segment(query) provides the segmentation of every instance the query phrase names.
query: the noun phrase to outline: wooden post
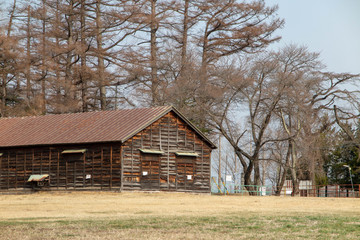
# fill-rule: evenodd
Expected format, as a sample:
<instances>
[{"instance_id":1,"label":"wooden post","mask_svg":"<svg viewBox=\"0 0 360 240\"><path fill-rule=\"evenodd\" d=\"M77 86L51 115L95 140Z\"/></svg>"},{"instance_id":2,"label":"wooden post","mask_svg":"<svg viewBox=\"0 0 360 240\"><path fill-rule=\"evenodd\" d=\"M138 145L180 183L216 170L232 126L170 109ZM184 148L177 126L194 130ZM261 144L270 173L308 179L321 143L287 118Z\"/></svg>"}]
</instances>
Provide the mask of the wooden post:
<instances>
[{"instance_id":1,"label":"wooden post","mask_svg":"<svg viewBox=\"0 0 360 240\"><path fill-rule=\"evenodd\" d=\"M3 186L2 185L3 174L2 173L3 171L2 168L3 170L2 166L2 162L3 158L1 152L0 154L0 188L1 190Z\"/></svg>"},{"instance_id":2,"label":"wooden post","mask_svg":"<svg viewBox=\"0 0 360 240\"><path fill-rule=\"evenodd\" d=\"M68 186L68 161L65 161L65 180L66 178L65 183L65 187L67 190Z\"/></svg>"},{"instance_id":3,"label":"wooden post","mask_svg":"<svg viewBox=\"0 0 360 240\"><path fill-rule=\"evenodd\" d=\"M87 152L84 152L83 155L83 188L85 188L86 182L86 175L85 170L86 158Z\"/></svg>"},{"instance_id":4,"label":"wooden post","mask_svg":"<svg viewBox=\"0 0 360 240\"><path fill-rule=\"evenodd\" d=\"M73 184L75 190L76 188L76 163L77 159L74 163L73 174Z\"/></svg>"},{"instance_id":5,"label":"wooden post","mask_svg":"<svg viewBox=\"0 0 360 240\"><path fill-rule=\"evenodd\" d=\"M17 187L17 150L15 153L15 190Z\"/></svg>"},{"instance_id":6,"label":"wooden post","mask_svg":"<svg viewBox=\"0 0 360 240\"><path fill-rule=\"evenodd\" d=\"M100 180L101 183L101 187L100 188L102 191L103 187L103 146L101 146L101 156L99 157L101 157L100 161L101 165L101 182Z\"/></svg>"},{"instance_id":7,"label":"wooden post","mask_svg":"<svg viewBox=\"0 0 360 240\"><path fill-rule=\"evenodd\" d=\"M92 152L91 156L92 160L92 169L91 182L91 186L94 187L94 158L95 150L97 149L93 149Z\"/></svg>"},{"instance_id":8,"label":"wooden post","mask_svg":"<svg viewBox=\"0 0 360 240\"><path fill-rule=\"evenodd\" d=\"M150 126L150 148L154 147L153 146L153 142L152 129L152 123Z\"/></svg>"},{"instance_id":9,"label":"wooden post","mask_svg":"<svg viewBox=\"0 0 360 240\"><path fill-rule=\"evenodd\" d=\"M57 151L57 189L59 189L60 181L60 165L59 167L60 161L60 152L58 148Z\"/></svg>"},{"instance_id":10,"label":"wooden post","mask_svg":"<svg viewBox=\"0 0 360 240\"><path fill-rule=\"evenodd\" d=\"M168 189L170 189L170 178L169 180L170 176L170 117L168 117L168 124L167 129L168 127L167 136L167 181Z\"/></svg>"},{"instance_id":11,"label":"wooden post","mask_svg":"<svg viewBox=\"0 0 360 240\"><path fill-rule=\"evenodd\" d=\"M40 158L40 174L43 174L42 167L43 155L42 157L43 152L41 149Z\"/></svg>"},{"instance_id":12,"label":"wooden post","mask_svg":"<svg viewBox=\"0 0 360 240\"><path fill-rule=\"evenodd\" d=\"M159 121L159 138L160 150L162 150L162 143L161 128L161 124L162 126L161 121Z\"/></svg>"},{"instance_id":13,"label":"wooden post","mask_svg":"<svg viewBox=\"0 0 360 240\"><path fill-rule=\"evenodd\" d=\"M123 180L124 182L123 174L124 170L123 157L123 148L121 144L120 147L120 168L121 166L120 173L120 191L123 191Z\"/></svg>"},{"instance_id":14,"label":"wooden post","mask_svg":"<svg viewBox=\"0 0 360 240\"><path fill-rule=\"evenodd\" d=\"M27 154L25 153L27 153L25 150L24 155L24 180L23 178L24 188L26 184L26 179L27 181L26 176L26 158ZM0 170L1 168L1 156L0 158ZM1 177L1 173L0 171L0 175ZM1 182L1 178L0 180Z\"/></svg>"},{"instance_id":15,"label":"wooden post","mask_svg":"<svg viewBox=\"0 0 360 240\"><path fill-rule=\"evenodd\" d=\"M111 144L110 149L110 191L112 188L112 181L113 177L112 179L113 165L113 147Z\"/></svg>"},{"instance_id":16,"label":"wooden post","mask_svg":"<svg viewBox=\"0 0 360 240\"><path fill-rule=\"evenodd\" d=\"M50 177L51 169L51 163L52 159L51 152L52 154L50 147L49 150L49 164L48 173Z\"/></svg>"},{"instance_id":17,"label":"wooden post","mask_svg":"<svg viewBox=\"0 0 360 240\"><path fill-rule=\"evenodd\" d=\"M133 138L131 138L131 188L133 188L133 180L134 176L133 163Z\"/></svg>"},{"instance_id":18,"label":"wooden post","mask_svg":"<svg viewBox=\"0 0 360 240\"><path fill-rule=\"evenodd\" d=\"M201 173L202 179L201 178L202 182L204 178L204 143L205 142L201 141Z\"/></svg>"},{"instance_id":19,"label":"wooden post","mask_svg":"<svg viewBox=\"0 0 360 240\"><path fill-rule=\"evenodd\" d=\"M34 174L34 156L35 152L34 154L34 149L32 149L32 157L31 161L32 169L32 174Z\"/></svg>"},{"instance_id":20,"label":"wooden post","mask_svg":"<svg viewBox=\"0 0 360 240\"><path fill-rule=\"evenodd\" d=\"M10 185L9 187L10 183L9 184L10 179L8 178L10 178L9 174L10 176L10 152L9 150L7 160L8 164L7 169L7 189L9 189Z\"/></svg>"},{"instance_id":21,"label":"wooden post","mask_svg":"<svg viewBox=\"0 0 360 240\"><path fill-rule=\"evenodd\" d=\"M187 125L185 125L185 129L184 142L184 146L186 149L187 145Z\"/></svg>"}]
</instances>

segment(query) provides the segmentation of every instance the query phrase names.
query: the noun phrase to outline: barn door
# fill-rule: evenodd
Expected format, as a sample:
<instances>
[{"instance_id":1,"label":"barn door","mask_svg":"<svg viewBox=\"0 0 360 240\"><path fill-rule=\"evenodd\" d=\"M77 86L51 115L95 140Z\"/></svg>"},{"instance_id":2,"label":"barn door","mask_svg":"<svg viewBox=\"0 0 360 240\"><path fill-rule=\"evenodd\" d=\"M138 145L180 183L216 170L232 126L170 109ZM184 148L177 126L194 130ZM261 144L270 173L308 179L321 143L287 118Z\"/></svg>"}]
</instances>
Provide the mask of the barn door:
<instances>
[{"instance_id":1,"label":"barn door","mask_svg":"<svg viewBox=\"0 0 360 240\"><path fill-rule=\"evenodd\" d=\"M142 154L141 157L141 188L145 190L159 190L160 188L160 155L156 154Z\"/></svg>"},{"instance_id":2,"label":"barn door","mask_svg":"<svg viewBox=\"0 0 360 240\"><path fill-rule=\"evenodd\" d=\"M192 189L194 181L195 169L195 159L197 158L191 157L181 156L177 156L176 163L176 170L177 174L176 185L178 190L183 190Z\"/></svg>"},{"instance_id":3,"label":"barn door","mask_svg":"<svg viewBox=\"0 0 360 240\"><path fill-rule=\"evenodd\" d=\"M66 188L73 188L84 187L84 161L85 153L86 149L82 149L78 150L64 150L62 153L63 158L65 162L65 170L66 180L65 184Z\"/></svg>"}]
</instances>

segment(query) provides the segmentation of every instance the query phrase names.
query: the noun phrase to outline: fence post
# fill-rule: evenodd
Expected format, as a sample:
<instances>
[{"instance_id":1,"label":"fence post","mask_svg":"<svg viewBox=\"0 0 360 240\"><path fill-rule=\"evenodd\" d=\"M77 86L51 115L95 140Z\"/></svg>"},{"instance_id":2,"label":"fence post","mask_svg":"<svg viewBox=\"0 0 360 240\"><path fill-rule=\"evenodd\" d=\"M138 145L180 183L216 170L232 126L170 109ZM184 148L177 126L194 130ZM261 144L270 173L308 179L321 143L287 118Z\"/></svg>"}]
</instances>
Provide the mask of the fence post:
<instances>
[{"instance_id":1,"label":"fence post","mask_svg":"<svg viewBox=\"0 0 360 240\"><path fill-rule=\"evenodd\" d=\"M325 188L325 197L328 197L328 185L326 185Z\"/></svg>"}]
</instances>

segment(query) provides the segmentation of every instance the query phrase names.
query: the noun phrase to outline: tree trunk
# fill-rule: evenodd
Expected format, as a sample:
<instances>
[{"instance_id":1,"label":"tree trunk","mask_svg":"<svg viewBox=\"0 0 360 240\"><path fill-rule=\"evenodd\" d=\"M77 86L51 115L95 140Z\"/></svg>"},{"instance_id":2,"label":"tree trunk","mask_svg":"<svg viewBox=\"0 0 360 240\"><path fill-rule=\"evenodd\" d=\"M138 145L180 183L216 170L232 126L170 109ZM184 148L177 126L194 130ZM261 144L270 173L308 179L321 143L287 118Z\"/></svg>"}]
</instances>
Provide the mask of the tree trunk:
<instances>
[{"instance_id":1,"label":"tree trunk","mask_svg":"<svg viewBox=\"0 0 360 240\"><path fill-rule=\"evenodd\" d=\"M42 64L41 83L41 110L43 115L46 114L46 74L47 74L45 69L46 63L46 17L46 0L43 0L42 2L43 6L42 5L43 9L42 32Z\"/></svg>"},{"instance_id":2,"label":"tree trunk","mask_svg":"<svg viewBox=\"0 0 360 240\"><path fill-rule=\"evenodd\" d=\"M31 79L30 74L31 74L30 70L31 62L31 48L30 50L31 44L30 23L31 11L31 9L30 4L29 6L28 4L27 11L27 19L26 38L26 58L27 56L26 63L26 96L28 104L30 103L31 87Z\"/></svg>"},{"instance_id":3,"label":"tree trunk","mask_svg":"<svg viewBox=\"0 0 360 240\"><path fill-rule=\"evenodd\" d=\"M184 69L185 70L187 63L187 50L188 32L188 23L189 21L188 16L189 0L185 0L184 11L183 26L182 43L181 62L181 73Z\"/></svg>"},{"instance_id":4,"label":"tree trunk","mask_svg":"<svg viewBox=\"0 0 360 240\"><path fill-rule=\"evenodd\" d=\"M80 73L81 89L82 109L83 113L88 111L87 98L87 80L85 71L86 63L86 57L85 52L83 48L84 48L86 44L85 37L85 0L81 0L80 19L81 28L80 32L81 36L80 35L81 41L81 48L82 46L81 54L80 59L81 57L81 68Z\"/></svg>"},{"instance_id":5,"label":"tree trunk","mask_svg":"<svg viewBox=\"0 0 360 240\"><path fill-rule=\"evenodd\" d=\"M102 30L101 8L101 0L97 0L96 3L96 29L97 49L98 69L97 69L99 85L100 97L100 104L101 110L106 110L106 89L104 75L105 71L104 64L103 50L102 45L103 45Z\"/></svg>"},{"instance_id":6,"label":"tree trunk","mask_svg":"<svg viewBox=\"0 0 360 240\"><path fill-rule=\"evenodd\" d=\"M156 4L157 0L151 0L151 12L150 35L151 33L150 40L150 48L151 54L150 58L151 74L151 91L152 97L151 106L156 106L160 103L159 92L159 83L157 74L158 70L157 65L157 46L156 42L157 38L156 33L158 29L158 24L156 21Z\"/></svg>"},{"instance_id":7,"label":"tree trunk","mask_svg":"<svg viewBox=\"0 0 360 240\"><path fill-rule=\"evenodd\" d=\"M299 178L298 180L296 169L297 171L297 157L296 153L295 144L293 141L294 140L290 140L289 147L291 150L291 166L290 170L292 181L293 188L292 192L292 196L298 196L299 194Z\"/></svg>"},{"instance_id":8,"label":"tree trunk","mask_svg":"<svg viewBox=\"0 0 360 240\"><path fill-rule=\"evenodd\" d=\"M3 74L3 78L1 86L1 102L0 117L5 117L7 116L6 111L6 106L7 90L6 86L7 84L6 85L7 78L7 74Z\"/></svg>"}]
</instances>

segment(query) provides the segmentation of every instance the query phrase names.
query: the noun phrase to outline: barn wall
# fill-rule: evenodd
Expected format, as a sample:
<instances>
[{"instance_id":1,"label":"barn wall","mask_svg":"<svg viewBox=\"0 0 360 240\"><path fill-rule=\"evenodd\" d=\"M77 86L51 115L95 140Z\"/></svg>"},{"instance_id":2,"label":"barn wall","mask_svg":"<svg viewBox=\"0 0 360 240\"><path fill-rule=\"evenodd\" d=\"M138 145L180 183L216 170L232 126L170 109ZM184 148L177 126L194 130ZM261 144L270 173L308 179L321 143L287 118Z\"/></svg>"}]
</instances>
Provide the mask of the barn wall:
<instances>
[{"instance_id":1,"label":"barn wall","mask_svg":"<svg viewBox=\"0 0 360 240\"><path fill-rule=\"evenodd\" d=\"M100 145L90 144L88 145L81 145L53 146L30 148L14 148L0 149L1 156L0 157L0 190L28 188L32 186L27 181L30 175L39 174L50 174L50 187L57 189L75 189L79 188L102 189L120 189L121 183L121 161L120 144L104 144ZM60 152L68 149L88 149L84 154L80 154L80 158L75 161L71 161L67 160L68 156Z\"/></svg>"},{"instance_id":2,"label":"barn wall","mask_svg":"<svg viewBox=\"0 0 360 240\"><path fill-rule=\"evenodd\" d=\"M118 143L49 146L16 148L0 148L0 186L0 190L30 188L30 184L26 182L32 174L50 174L50 189L90 189L113 190L153 190L210 192L210 171L211 147L179 117L174 112L170 112L131 138L122 145ZM62 151L69 149L88 149L78 161L68 161ZM184 157L176 156L175 152L195 152L200 156L194 157ZM161 150L164 154L142 154L139 149ZM143 172L149 172L149 176L144 176ZM193 177L187 180L188 175Z\"/></svg>"},{"instance_id":3,"label":"barn wall","mask_svg":"<svg viewBox=\"0 0 360 240\"><path fill-rule=\"evenodd\" d=\"M123 173L124 175L123 188L130 190L155 190L178 191L187 191L210 192L210 170L211 148L201 138L196 132L191 129L188 125L172 112L169 113L140 132L124 143L122 148L123 154ZM155 177L143 176L144 168L156 171L157 166L155 161L152 163L154 167L149 167L150 163L147 163L151 158L159 160L159 175L157 181ZM181 151L198 153L199 157L177 157L175 153ZM152 157L147 154L141 153L139 149L163 150L164 154L150 154ZM191 174L192 169L194 171L192 180L187 181L186 177Z\"/></svg>"}]
</instances>

